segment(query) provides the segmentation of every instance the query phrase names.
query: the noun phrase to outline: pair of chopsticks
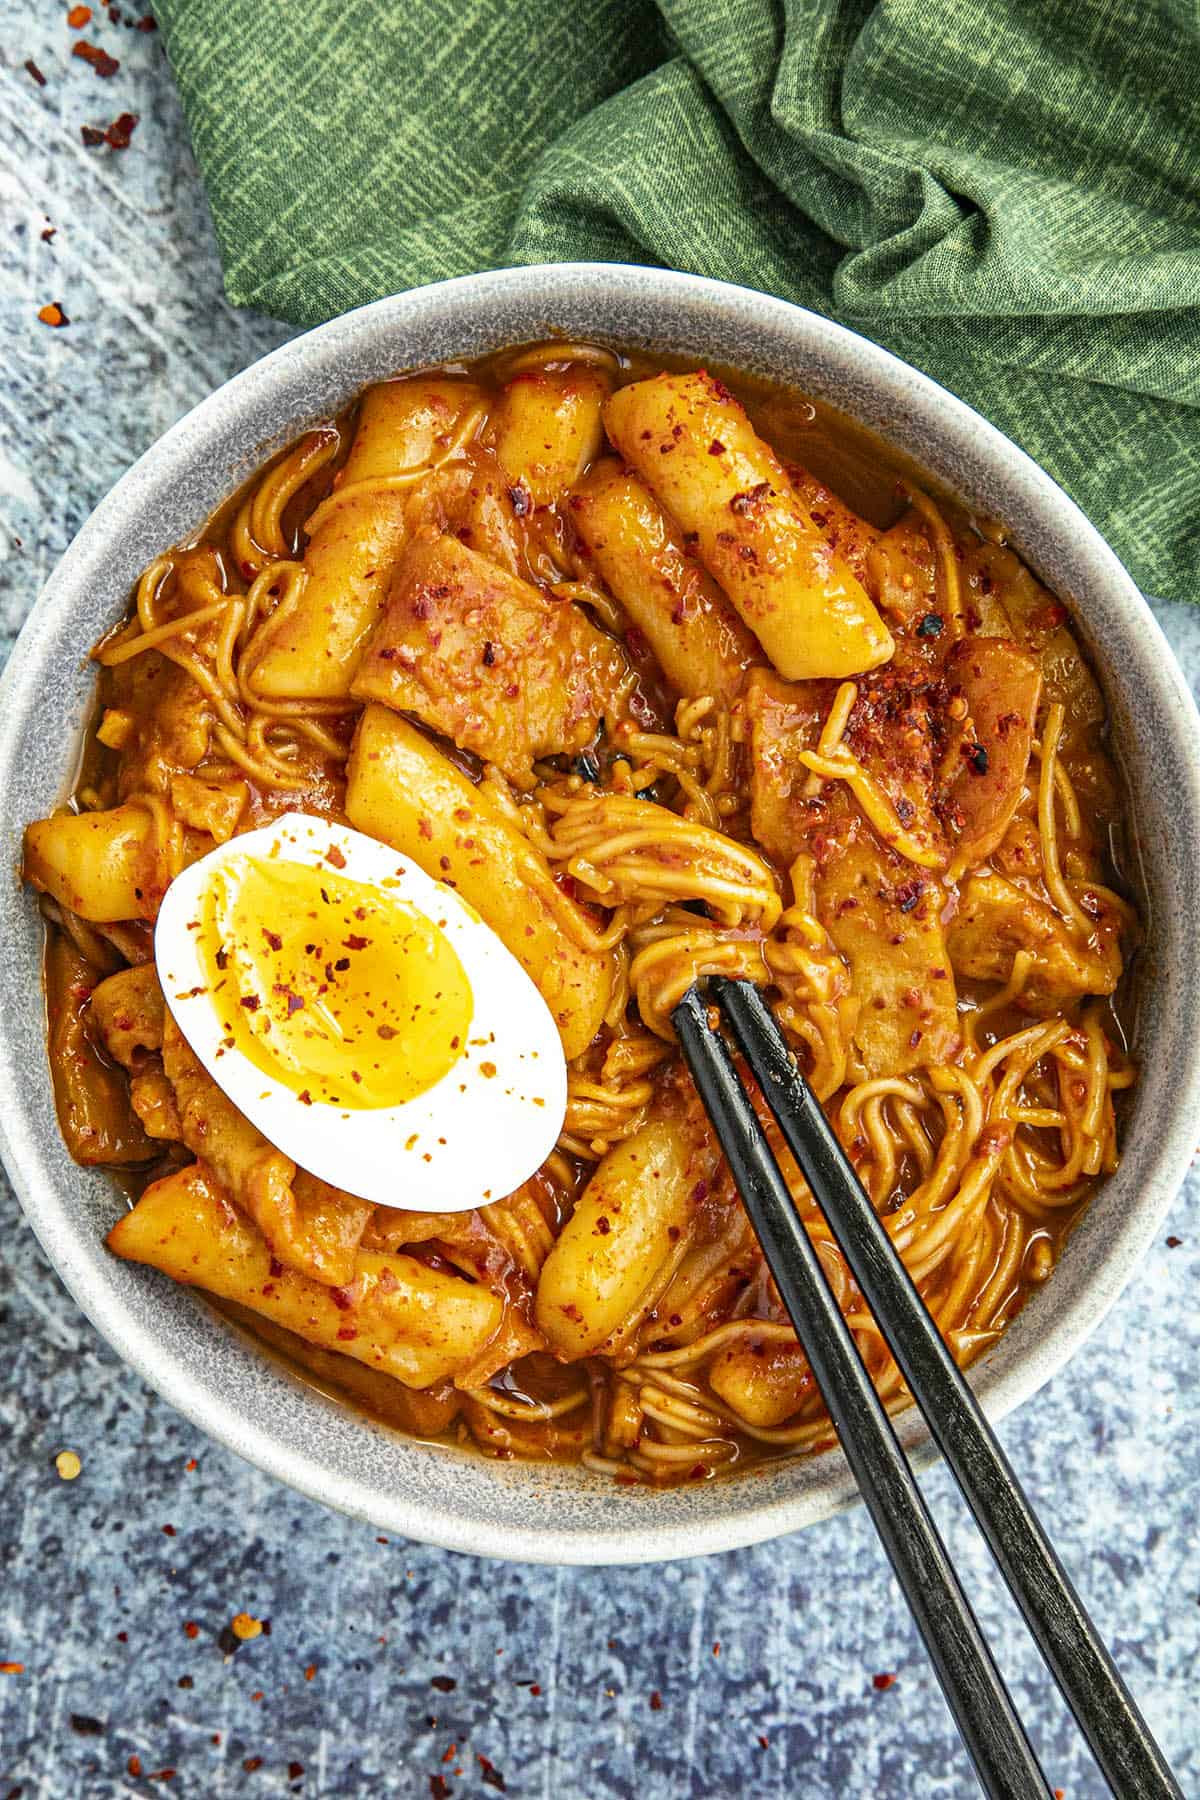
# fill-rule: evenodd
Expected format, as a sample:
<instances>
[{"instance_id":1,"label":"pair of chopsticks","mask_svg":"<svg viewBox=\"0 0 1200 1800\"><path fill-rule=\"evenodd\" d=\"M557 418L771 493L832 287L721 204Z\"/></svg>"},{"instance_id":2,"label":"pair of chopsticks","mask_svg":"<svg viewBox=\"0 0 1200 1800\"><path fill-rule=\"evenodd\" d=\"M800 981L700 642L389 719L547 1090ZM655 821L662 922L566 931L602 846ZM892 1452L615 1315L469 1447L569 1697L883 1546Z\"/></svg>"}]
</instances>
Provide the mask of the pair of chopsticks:
<instances>
[{"instance_id":1,"label":"pair of chopsticks","mask_svg":"<svg viewBox=\"0 0 1200 1800\"><path fill-rule=\"evenodd\" d=\"M758 1083L783 1135L1048 1665L1117 1800L1183 1795L1017 1481L1010 1465L758 991L749 982L712 978L705 993L693 986L671 1015L679 1042L866 1504L903 1590L985 1794L1006 1800L1048 1796L1051 1790L817 1257L713 1014L715 1008Z\"/></svg>"}]
</instances>

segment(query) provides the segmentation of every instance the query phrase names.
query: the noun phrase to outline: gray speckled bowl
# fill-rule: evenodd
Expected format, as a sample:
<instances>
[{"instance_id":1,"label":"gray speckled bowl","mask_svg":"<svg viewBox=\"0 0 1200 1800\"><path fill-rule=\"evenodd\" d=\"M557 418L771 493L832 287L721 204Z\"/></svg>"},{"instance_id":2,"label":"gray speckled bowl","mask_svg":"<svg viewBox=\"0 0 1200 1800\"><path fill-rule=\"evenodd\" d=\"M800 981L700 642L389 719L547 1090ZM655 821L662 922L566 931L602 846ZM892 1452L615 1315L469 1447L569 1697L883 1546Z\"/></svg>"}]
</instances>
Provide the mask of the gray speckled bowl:
<instances>
[{"instance_id":1,"label":"gray speckled bowl","mask_svg":"<svg viewBox=\"0 0 1200 1800\"><path fill-rule=\"evenodd\" d=\"M4 677L0 710L0 824L7 867L16 867L23 824L55 804L70 777L93 676L85 652L122 609L132 581L153 554L187 534L264 459L311 422L335 412L363 385L404 368L561 332L684 352L789 381L865 423L985 515L1005 520L1017 549L1073 611L1104 685L1137 806L1151 932L1137 1049L1143 1065L1118 1174L1101 1190L1054 1275L971 1378L991 1418L999 1418L1042 1385L1099 1323L1128 1279L1187 1168L1200 1112L1200 915L1200 723L1164 638L1126 573L1071 500L997 431L928 380L848 331L771 297L684 275L616 265L557 265L477 275L380 301L290 342L223 387L168 432L110 492L68 550L27 623ZM856 1497L841 1454L762 1467L750 1477L661 1493L624 1489L575 1469L500 1462L405 1440L322 1398L263 1356L194 1295L106 1254L102 1238L123 1204L107 1177L73 1165L59 1138L48 1079L39 993L41 929L35 906L12 879L2 894L5 988L0 1025L0 1149L39 1240L75 1298L118 1352L184 1414L243 1456L315 1498L397 1532L463 1551L542 1561L618 1564L724 1550L824 1519ZM912 1413L899 1426L920 1461L932 1459L926 1432Z\"/></svg>"}]
</instances>

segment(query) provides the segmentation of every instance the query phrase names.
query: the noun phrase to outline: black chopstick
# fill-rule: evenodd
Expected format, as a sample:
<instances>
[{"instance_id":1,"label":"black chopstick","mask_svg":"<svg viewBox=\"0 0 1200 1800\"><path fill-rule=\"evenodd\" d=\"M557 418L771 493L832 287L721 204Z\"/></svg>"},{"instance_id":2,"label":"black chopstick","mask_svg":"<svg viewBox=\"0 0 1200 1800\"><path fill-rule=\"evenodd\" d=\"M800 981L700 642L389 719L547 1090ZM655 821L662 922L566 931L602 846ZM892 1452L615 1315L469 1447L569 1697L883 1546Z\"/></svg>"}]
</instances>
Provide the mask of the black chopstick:
<instances>
[{"instance_id":1,"label":"black chopstick","mask_svg":"<svg viewBox=\"0 0 1200 1800\"><path fill-rule=\"evenodd\" d=\"M709 989L758 1083L913 1395L949 1465L1046 1660L1114 1793L1122 1800L1182 1799L1179 1787L1046 1536L963 1375L944 1342L759 992L749 983L714 979ZM679 1011L690 1033L705 1007L694 989ZM792 1309L775 1268L769 1240L763 1246L790 1314ZM758 1139L763 1134L752 1112L746 1128Z\"/></svg>"},{"instance_id":2,"label":"black chopstick","mask_svg":"<svg viewBox=\"0 0 1200 1800\"><path fill-rule=\"evenodd\" d=\"M693 987L671 1015L682 1048L794 1326L884 1546L927 1647L948 1702L986 1793L996 1800L1048 1796L1050 1790L1027 1739L1012 1702L795 1207L723 1040L709 1027L707 1003Z\"/></svg>"}]
</instances>

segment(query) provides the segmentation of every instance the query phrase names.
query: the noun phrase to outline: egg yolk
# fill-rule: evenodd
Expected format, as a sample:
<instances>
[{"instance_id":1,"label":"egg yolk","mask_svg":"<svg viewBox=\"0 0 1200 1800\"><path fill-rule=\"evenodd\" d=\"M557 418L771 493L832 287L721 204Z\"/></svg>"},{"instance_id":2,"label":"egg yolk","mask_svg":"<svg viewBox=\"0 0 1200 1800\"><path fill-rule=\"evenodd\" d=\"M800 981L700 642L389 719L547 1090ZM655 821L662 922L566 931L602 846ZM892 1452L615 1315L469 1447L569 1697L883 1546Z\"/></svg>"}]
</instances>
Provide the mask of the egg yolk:
<instances>
[{"instance_id":1,"label":"egg yolk","mask_svg":"<svg viewBox=\"0 0 1200 1800\"><path fill-rule=\"evenodd\" d=\"M300 863L246 857L227 861L214 871L201 904L198 947L229 1048L235 1047L263 1072L292 1089L302 1102L366 1109L402 1104L434 1086L462 1056L473 1011L471 987L455 949L437 925L383 889Z\"/></svg>"}]
</instances>

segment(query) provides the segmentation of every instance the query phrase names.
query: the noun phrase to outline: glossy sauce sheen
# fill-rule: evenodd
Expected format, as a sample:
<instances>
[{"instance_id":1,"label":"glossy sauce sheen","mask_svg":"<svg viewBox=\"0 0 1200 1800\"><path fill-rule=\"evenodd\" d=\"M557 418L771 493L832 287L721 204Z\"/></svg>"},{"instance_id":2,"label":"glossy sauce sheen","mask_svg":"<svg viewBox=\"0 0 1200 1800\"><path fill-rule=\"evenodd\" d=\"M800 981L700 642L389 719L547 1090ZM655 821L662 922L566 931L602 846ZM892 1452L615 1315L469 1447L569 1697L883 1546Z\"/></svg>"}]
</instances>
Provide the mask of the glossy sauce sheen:
<instances>
[{"instance_id":1,"label":"glossy sauce sheen","mask_svg":"<svg viewBox=\"0 0 1200 1800\"><path fill-rule=\"evenodd\" d=\"M434 1083L451 1065L470 1016L470 992L455 954L397 900L343 881L318 885L262 864L249 866L210 898L204 921L213 976L231 984L228 1029L240 1048L266 1071L299 1087L321 1078L330 1099L349 1107L385 1105ZM753 425L780 459L808 518L825 534L854 583L867 579L880 533L903 529L913 472L863 430L795 391L721 369L719 379L743 401ZM1059 755L1083 814L1080 842L1118 888L1128 805L1107 750L1105 721L1094 683L1069 636L1065 614L1022 570L989 525L952 513L960 542L969 536L972 548L958 559L969 633L989 630L1000 595L1025 615L1048 685L1066 709ZM55 931L47 963L52 1059L63 1127L74 1154L89 1161L89 1145L105 1144L110 1152L93 1160L127 1164L132 1192L173 1165L174 1156L119 1123L120 1107L104 1118L105 1092L124 1080L84 1029L87 995L99 972ZM478 387L487 404L473 504L487 514L492 545L507 531L525 570L537 578L538 543L551 549L575 544L572 502L549 503L563 472L505 469L494 491L495 461L489 448L495 420L520 400L519 382L508 386L526 351L520 347L445 372ZM696 557L689 535L657 515L641 522L655 541L654 563L663 581L687 598L687 618L719 619L720 657L696 682L697 693L716 693L729 681L731 705L743 709L743 674L757 666L760 716L799 734L812 723L795 713L797 689L766 671L760 647ZM419 1437L451 1436L460 1405L448 1381L415 1391L228 1302L218 1304L305 1372L314 1384ZM658 644L614 607L612 616L572 620L587 681L601 685L613 676L612 636L638 677L631 712L647 732L667 730L700 651L673 667L669 633ZM750 1406L763 1385L759 1435L735 1431L736 1454L725 1468L774 1454L770 1408L781 1370L793 1381L797 1406L811 1386L800 1356L767 1332L714 1362L703 1397L717 1405L735 1376ZM958 930L981 974L957 973L958 1018L987 1008L986 1043L1030 1024L1020 1003L1003 999L1004 976L987 969L986 949L969 942L968 885L951 865L942 925ZM100 673L100 707L155 721L162 735L178 739L186 732L177 678L170 664L149 658ZM572 1459L589 1446L583 1412L568 1413L541 1428L499 1412L490 1444L488 1427L472 1423L476 1441L496 1454ZM872 736L895 749L881 765L899 818L920 772L903 746L908 719L883 682L855 714L856 745L870 747ZM611 1382L611 1367L589 1351L583 1361L564 1367L543 1351L516 1356L490 1384L503 1395L555 1407L580 1369ZM818 852L833 872L826 879L830 912L850 921L840 951L852 966L858 845L839 787ZM1083 1202L1045 1207L995 1312L1008 1323L1049 1267L1081 1209ZM239 830L266 823L287 806L345 821L343 769L333 760L315 763L305 792L282 797L247 780L247 802ZM284 513L283 532L302 556L305 521L337 491L359 414L353 407L335 421L338 451L300 491ZM786 886L797 810L751 833L745 763L739 765L743 793L722 828L754 850ZM777 1317L755 1253L748 1250L711 1296L706 1322L737 1319L762 1304L764 1324ZM91 805L112 806L128 795L130 779L117 753L92 736L85 751L78 787ZM916 974L929 985L919 936L925 906L920 865L905 864L887 902L912 945ZM606 446L581 444L568 481L581 497L616 489L631 477ZM193 542L197 554L212 550L220 567L234 570L231 528L248 490L231 497ZM688 1204L700 1215L700 1240L725 1228L718 1179L687 1171ZM590 1170L576 1157L574 1196L547 1177L540 1200L556 1240L570 1220ZM372 698L406 710L404 643L398 642L374 669ZM893 609L888 623L901 619L897 668L911 668L935 651L932 628ZM502 761L489 739L490 759L472 739L466 722L438 746L458 769L477 782L484 760ZM921 1176L922 1148L916 1137L897 1155L893 1188L880 1210L898 1213ZM435 1238L409 1246L407 1253L430 1268L468 1271L472 1249ZM693 369L695 361L623 352L613 380L618 387L647 379L665 368ZM1124 979L1104 1008L1104 1032L1117 1048L1125 1044L1132 1005L1127 954ZM337 1001L317 993L310 944L329 940L339 951ZM546 692L546 731L565 743L582 702L572 700L567 720L555 713L556 695ZM673 1106L679 1085L678 1067L668 1063L648 1076L651 1088ZM516 588L498 576L493 601L512 635ZM802 683L823 719L834 699L837 681ZM939 1022L920 1013L912 1033L942 1031L952 1061L956 1019ZM61 1076L67 1056L90 1063L95 1079L82 1089ZM503 772L519 791L533 781L533 771L516 752ZM909 1002L902 988L891 1005L877 999L880 1031L894 1029L896 1012ZM973 800L987 771L987 754L962 776ZM586 781L593 750L584 739L569 746ZM474 551L470 524L456 531L467 576ZM623 506L630 533L638 527L638 494L631 489ZM847 1149L860 1164L869 1152L866 1127ZM378 1025L386 1012L388 1055L361 1055L378 1046ZM712 1472L699 1458L672 1478L695 1479ZM485 664L504 653L499 634L480 647ZM1066 1002L1062 1015L1081 1030L1081 1005ZM92 1113L80 1123L79 1093L93 1095ZM536 686L536 631L525 669ZM800 810L805 803L799 782L787 805ZM606 576L604 553L594 556L598 577ZM571 892L571 878L559 872L560 891ZM663 1243L678 1230L664 1222ZM915 842L925 821L912 822ZM348 950L347 939L370 941Z\"/></svg>"}]
</instances>

